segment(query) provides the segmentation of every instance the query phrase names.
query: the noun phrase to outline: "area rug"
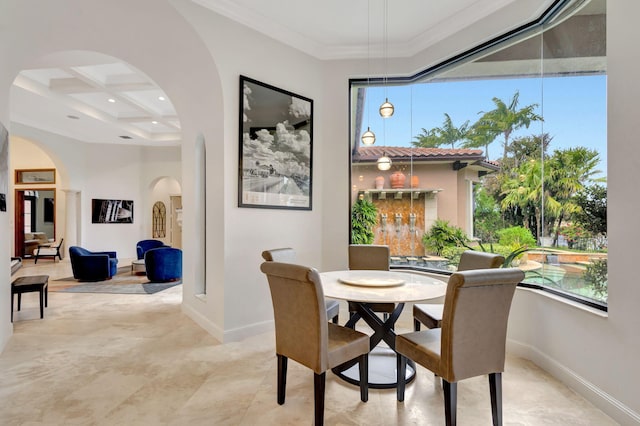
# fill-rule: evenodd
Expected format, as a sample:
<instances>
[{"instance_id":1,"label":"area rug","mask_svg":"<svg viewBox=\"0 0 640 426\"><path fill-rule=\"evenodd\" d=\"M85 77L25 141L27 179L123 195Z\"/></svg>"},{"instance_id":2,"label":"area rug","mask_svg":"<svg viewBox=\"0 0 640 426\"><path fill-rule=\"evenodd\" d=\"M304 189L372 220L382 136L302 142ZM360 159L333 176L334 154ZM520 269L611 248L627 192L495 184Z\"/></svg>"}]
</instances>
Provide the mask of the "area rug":
<instances>
[{"instance_id":1,"label":"area rug","mask_svg":"<svg viewBox=\"0 0 640 426\"><path fill-rule=\"evenodd\" d=\"M149 281L146 275L132 274L130 266L118 268L117 274L109 280L94 282L82 282L78 281L72 277L68 277L49 281L48 290L52 292L87 293L135 294L153 294L181 284L181 281L175 281L164 283L154 283Z\"/></svg>"}]
</instances>

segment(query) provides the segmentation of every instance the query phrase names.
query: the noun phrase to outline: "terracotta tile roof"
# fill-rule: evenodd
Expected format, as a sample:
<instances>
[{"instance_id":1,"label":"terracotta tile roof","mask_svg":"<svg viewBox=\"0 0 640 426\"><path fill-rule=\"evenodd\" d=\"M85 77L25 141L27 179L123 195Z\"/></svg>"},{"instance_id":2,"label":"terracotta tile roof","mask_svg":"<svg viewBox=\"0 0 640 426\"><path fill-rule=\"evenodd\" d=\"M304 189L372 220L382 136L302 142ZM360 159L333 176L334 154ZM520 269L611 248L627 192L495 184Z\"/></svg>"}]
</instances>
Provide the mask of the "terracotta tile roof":
<instances>
[{"instance_id":1,"label":"terracotta tile roof","mask_svg":"<svg viewBox=\"0 0 640 426\"><path fill-rule=\"evenodd\" d=\"M372 147L358 147L358 153L351 159L355 163L365 163L374 162L385 153L392 161L411 161L424 163L432 161L448 161L452 162L460 161L476 165L491 171L495 171L499 170L500 166L499 162L486 159L481 149L465 149L431 148L401 147L394 146L376 146Z\"/></svg>"},{"instance_id":2,"label":"terracotta tile roof","mask_svg":"<svg viewBox=\"0 0 640 426\"><path fill-rule=\"evenodd\" d=\"M436 148L397 147L393 146L376 146L374 147L360 147L358 150L358 156L360 161L374 161L384 154L393 160L411 159L418 160L484 160L483 150L477 149L458 149Z\"/></svg>"}]
</instances>

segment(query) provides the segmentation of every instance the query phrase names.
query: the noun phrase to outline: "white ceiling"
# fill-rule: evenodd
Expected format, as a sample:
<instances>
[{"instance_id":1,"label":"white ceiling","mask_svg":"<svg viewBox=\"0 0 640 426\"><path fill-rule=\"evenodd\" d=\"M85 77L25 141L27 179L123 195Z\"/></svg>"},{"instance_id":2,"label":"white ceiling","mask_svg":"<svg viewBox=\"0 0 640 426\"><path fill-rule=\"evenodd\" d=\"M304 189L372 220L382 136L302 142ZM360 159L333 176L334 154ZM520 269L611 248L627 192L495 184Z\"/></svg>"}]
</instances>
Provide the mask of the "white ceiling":
<instances>
[{"instance_id":1,"label":"white ceiling","mask_svg":"<svg viewBox=\"0 0 640 426\"><path fill-rule=\"evenodd\" d=\"M167 96L156 84L140 71L109 56L86 52L66 52L62 63L69 64L59 68L43 68L23 70L14 81L11 96L11 109L12 121L83 141L97 143L131 143L151 145L177 145L180 141L180 123L173 106Z\"/></svg>"},{"instance_id":2,"label":"white ceiling","mask_svg":"<svg viewBox=\"0 0 640 426\"><path fill-rule=\"evenodd\" d=\"M192 1L266 35L321 59L382 57L386 46L386 55L390 57L409 57L437 42L513 3L518 3L523 16L530 18L539 16L554 0L372 0L280 0L276 1L254 0L192 0Z\"/></svg>"},{"instance_id":3,"label":"white ceiling","mask_svg":"<svg viewBox=\"0 0 640 426\"><path fill-rule=\"evenodd\" d=\"M401 0L388 1L385 18L385 0L281 0L275 1L253 0L191 0L196 3L266 35L321 59L352 58L382 56L409 56L512 3L517 2L530 9L525 14L531 17L539 15L552 1L506 0L449 0L445 1ZM11 95L11 121L17 123L91 143L134 143L140 145L176 145L180 143L180 122L170 101L156 84L140 71L114 58L90 52L65 52L63 60L50 62L66 64L62 67L23 70L14 82Z\"/></svg>"}]
</instances>

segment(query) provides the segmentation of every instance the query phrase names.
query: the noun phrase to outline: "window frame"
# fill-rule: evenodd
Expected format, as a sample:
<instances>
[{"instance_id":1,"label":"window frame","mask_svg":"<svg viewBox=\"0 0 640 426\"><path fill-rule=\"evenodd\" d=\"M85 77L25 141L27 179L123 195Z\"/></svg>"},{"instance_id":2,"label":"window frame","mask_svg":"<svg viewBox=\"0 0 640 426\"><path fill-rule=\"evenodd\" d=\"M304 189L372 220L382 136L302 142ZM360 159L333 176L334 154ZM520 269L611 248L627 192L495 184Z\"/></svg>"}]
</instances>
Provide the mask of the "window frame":
<instances>
[{"instance_id":1,"label":"window frame","mask_svg":"<svg viewBox=\"0 0 640 426\"><path fill-rule=\"evenodd\" d=\"M502 49L505 43L516 43L531 36L544 33L546 27L558 19L572 14L573 10L583 3L579 0L556 0L537 18L512 30L508 31L474 47L409 76L392 77L388 76L383 77L349 78L349 111L353 111L354 95L354 87L360 87L381 86L387 84L413 84L442 73L459 65L470 62L477 58ZM544 292L608 313L608 306L606 302L601 302L540 284L522 282L517 286ZM402 270L413 270L421 272L449 276L452 272L413 265L391 265L391 269ZM349 177L348 188L352 188L353 149L352 142L354 121L352 116L349 120L349 141L348 148L349 162ZM351 191L349 191L349 217L348 224L349 240L351 244L351 225L350 214L353 202Z\"/></svg>"}]
</instances>

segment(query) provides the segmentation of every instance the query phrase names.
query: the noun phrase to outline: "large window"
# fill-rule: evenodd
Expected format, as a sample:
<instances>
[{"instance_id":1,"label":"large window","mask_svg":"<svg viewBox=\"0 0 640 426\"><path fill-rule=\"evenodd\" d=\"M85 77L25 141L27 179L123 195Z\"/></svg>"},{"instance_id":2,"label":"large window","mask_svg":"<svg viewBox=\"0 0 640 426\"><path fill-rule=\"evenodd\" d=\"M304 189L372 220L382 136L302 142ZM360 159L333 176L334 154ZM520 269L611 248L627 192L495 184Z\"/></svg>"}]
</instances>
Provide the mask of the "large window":
<instances>
[{"instance_id":1,"label":"large window","mask_svg":"<svg viewBox=\"0 0 640 426\"><path fill-rule=\"evenodd\" d=\"M607 290L606 185L606 81L605 0L581 3L568 1L564 10L553 11L540 22L473 53L436 67L407 81L352 80L352 157L351 168L352 210L352 243L389 244L394 265L448 271L455 270L460 253L468 248L502 253L509 264L526 270L526 285L539 287L606 310ZM377 110L386 97L396 106L394 115L383 120ZM376 143L364 146L361 136L368 128L376 134ZM389 170L380 170L379 162L391 161Z\"/></svg>"}]
</instances>

